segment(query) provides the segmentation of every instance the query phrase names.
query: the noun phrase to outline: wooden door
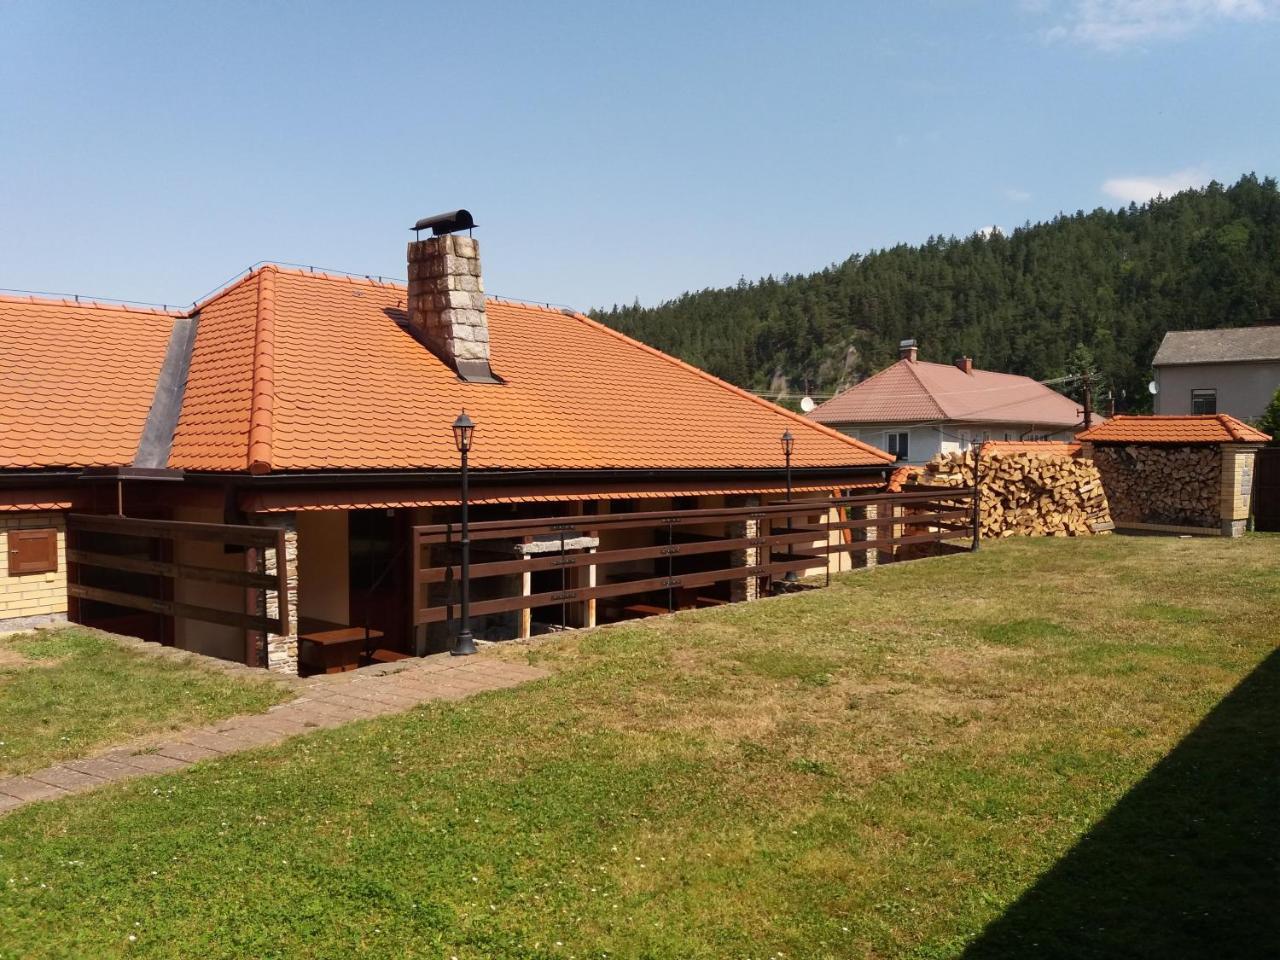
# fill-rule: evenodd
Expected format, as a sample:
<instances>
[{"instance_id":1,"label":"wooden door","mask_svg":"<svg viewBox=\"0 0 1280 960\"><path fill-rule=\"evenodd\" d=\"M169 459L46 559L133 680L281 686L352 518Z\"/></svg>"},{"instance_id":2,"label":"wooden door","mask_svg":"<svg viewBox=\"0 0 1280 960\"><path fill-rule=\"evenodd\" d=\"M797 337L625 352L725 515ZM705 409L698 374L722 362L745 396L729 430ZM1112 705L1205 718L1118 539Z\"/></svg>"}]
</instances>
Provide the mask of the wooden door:
<instances>
[{"instance_id":1,"label":"wooden door","mask_svg":"<svg viewBox=\"0 0 1280 960\"><path fill-rule=\"evenodd\" d=\"M408 536L407 520L401 511L377 509L373 510L354 510L349 513L349 599L351 625L357 627L367 626L382 631L385 639L379 645L396 651L406 649L410 599L406 555Z\"/></svg>"},{"instance_id":2,"label":"wooden door","mask_svg":"<svg viewBox=\"0 0 1280 960\"><path fill-rule=\"evenodd\" d=\"M1265 447L1258 451L1255 459L1252 509L1255 519L1255 529L1267 532L1280 532L1280 447Z\"/></svg>"}]
</instances>

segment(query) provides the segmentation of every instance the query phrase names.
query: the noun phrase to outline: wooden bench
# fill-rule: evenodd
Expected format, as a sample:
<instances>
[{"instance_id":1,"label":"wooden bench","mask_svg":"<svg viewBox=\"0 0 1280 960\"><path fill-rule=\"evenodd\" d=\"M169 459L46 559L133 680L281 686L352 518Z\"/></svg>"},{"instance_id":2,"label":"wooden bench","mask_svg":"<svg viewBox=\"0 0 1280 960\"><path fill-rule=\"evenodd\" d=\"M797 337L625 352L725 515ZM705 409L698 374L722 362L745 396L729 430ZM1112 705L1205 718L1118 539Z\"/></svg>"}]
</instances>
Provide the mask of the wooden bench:
<instances>
[{"instance_id":1,"label":"wooden bench","mask_svg":"<svg viewBox=\"0 0 1280 960\"><path fill-rule=\"evenodd\" d=\"M373 642L383 637L383 633L375 629L366 630L362 627L343 627L301 633L298 637L299 666L309 672L331 674L357 669L365 650L367 640L371 647Z\"/></svg>"},{"instance_id":2,"label":"wooden bench","mask_svg":"<svg viewBox=\"0 0 1280 960\"><path fill-rule=\"evenodd\" d=\"M627 614L631 614L637 617L643 617L666 614L670 612L667 607L644 603L635 603L627 606L623 608L623 612Z\"/></svg>"}]
</instances>

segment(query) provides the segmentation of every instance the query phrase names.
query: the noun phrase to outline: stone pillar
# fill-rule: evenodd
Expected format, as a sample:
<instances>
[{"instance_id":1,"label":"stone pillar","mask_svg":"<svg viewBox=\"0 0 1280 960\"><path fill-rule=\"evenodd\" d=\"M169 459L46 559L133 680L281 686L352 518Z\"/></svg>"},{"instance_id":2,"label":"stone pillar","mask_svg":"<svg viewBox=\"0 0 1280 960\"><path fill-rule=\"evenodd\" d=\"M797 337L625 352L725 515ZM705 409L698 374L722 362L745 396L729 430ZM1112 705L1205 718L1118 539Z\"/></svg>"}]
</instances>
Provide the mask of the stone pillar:
<instances>
[{"instance_id":1,"label":"stone pillar","mask_svg":"<svg viewBox=\"0 0 1280 960\"><path fill-rule=\"evenodd\" d=\"M268 659L268 668L274 671L296 674L298 669L298 538L294 516L290 515L281 523L275 524L285 529L285 552L286 576L289 598L290 613L286 634L282 635L271 633L267 635ZM266 616L273 619L279 615L278 599L275 591L266 591ZM266 553L265 572L273 577L277 571L276 549L268 549Z\"/></svg>"},{"instance_id":2,"label":"stone pillar","mask_svg":"<svg viewBox=\"0 0 1280 960\"><path fill-rule=\"evenodd\" d=\"M490 351L484 292L477 242L469 237L447 235L411 242L408 246L408 310L410 327L427 346L465 379L492 379L489 363Z\"/></svg>"},{"instance_id":3,"label":"stone pillar","mask_svg":"<svg viewBox=\"0 0 1280 960\"><path fill-rule=\"evenodd\" d=\"M868 568L877 566L877 550L870 549L850 553L852 568ZM877 518L877 507L874 503L865 506L852 508L850 519L863 520L873 520ZM866 526L850 530L853 542L865 542L872 539L876 539L876 526Z\"/></svg>"},{"instance_id":4,"label":"stone pillar","mask_svg":"<svg viewBox=\"0 0 1280 960\"><path fill-rule=\"evenodd\" d=\"M734 602L747 601L757 599L759 595L759 578L755 575L738 580L730 581L730 599ZM766 561L767 547L752 547L731 552L730 567L758 566ZM739 539L743 538L754 539L761 535L762 520L748 519L735 523L729 524L726 535L730 538ZM727 506L747 507L759 506L760 497L731 498L739 502L726 501Z\"/></svg>"},{"instance_id":5,"label":"stone pillar","mask_svg":"<svg viewBox=\"0 0 1280 960\"><path fill-rule=\"evenodd\" d=\"M1250 508L1256 453L1260 446L1255 444L1232 444L1222 446L1220 490L1220 527L1222 535L1230 537L1241 537L1245 531Z\"/></svg>"}]
</instances>

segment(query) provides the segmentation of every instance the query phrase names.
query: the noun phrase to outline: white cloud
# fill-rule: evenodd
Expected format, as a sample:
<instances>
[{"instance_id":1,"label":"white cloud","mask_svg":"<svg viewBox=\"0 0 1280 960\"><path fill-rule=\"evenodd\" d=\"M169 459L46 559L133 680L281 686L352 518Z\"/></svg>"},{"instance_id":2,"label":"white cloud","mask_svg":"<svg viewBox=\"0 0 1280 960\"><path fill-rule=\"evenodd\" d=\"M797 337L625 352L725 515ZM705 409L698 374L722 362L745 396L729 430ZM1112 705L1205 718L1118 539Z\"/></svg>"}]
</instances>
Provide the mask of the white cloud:
<instances>
[{"instance_id":1,"label":"white cloud","mask_svg":"<svg viewBox=\"0 0 1280 960\"><path fill-rule=\"evenodd\" d=\"M984 239L990 239L994 236L1004 236L1005 232L1000 226L992 224L978 229L976 233Z\"/></svg>"},{"instance_id":2,"label":"white cloud","mask_svg":"<svg viewBox=\"0 0 1280 960\"><path fill-rule=\"evenodd\" d=\"M1124 202L1143 203L1159 195L1169 197L1181 190L1205 185L1212 178L1201 168L1188 168L1163 175L1151 176L1122 177L1107 179L1102 186L1102 191L1109 196Z\"/></svg>"},{"instance_id":3,"label":"white cloud","mask_svg":"<svg viewBox=\"0 0 1280 960\"><path fill-rule=\"evenodd\" d=\"M1021 189L1009 187L1004 190L1004 194L1007 199L1019 203L1023 203L1029 201L1032 196L1030 192Z\"/></svg>"},{"instance_id":4,"label":"white cloud","mask_svg":"<svg viewBox=\"0 0 1280 960\"><path fill-rule=\"evenodd\" d=\"M1256 21L1268 19L1280 14L1280 0L1071 0L1069 7L1054 25L1042 32L1047 40L1075 42L1111 52L1151 41L1175 39L1189 34L1208 23L1219 20Z\"/></svg>"}]
</instances>

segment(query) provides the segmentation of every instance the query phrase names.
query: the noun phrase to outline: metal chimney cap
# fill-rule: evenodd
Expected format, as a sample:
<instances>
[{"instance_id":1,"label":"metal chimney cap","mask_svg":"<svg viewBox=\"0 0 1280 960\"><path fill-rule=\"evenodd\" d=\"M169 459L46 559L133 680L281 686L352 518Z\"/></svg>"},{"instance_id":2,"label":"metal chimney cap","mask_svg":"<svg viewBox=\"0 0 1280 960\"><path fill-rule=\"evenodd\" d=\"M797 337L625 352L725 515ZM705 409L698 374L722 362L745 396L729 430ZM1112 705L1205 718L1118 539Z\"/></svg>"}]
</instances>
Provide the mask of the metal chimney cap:
<instances>
[{"instance_id":1,"label":"metal chimney cap","mask_svg":"<svg viewBox=\"0 0 1280 960\"><path fill-rule=\"evenodd\" d=\"M430 228L434 236L439 236L462 230L470 230L476 226L472 215L467 209L458 209L418 220L410 229L416 233Z\"/></svg>"}]
</instances>

